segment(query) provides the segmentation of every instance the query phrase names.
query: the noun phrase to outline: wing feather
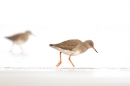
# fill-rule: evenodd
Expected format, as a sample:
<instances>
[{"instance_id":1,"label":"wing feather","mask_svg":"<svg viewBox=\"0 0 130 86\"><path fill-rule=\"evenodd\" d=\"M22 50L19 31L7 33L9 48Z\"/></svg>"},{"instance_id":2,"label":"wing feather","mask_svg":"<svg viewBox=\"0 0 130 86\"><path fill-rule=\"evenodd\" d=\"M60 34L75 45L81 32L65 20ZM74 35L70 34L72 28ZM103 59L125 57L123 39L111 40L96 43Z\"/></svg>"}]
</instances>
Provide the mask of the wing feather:
<instances>
[{"instance_id":1,"label":"wing feather","mask_svg":"<svg viewBox=\"0 0 130 86\"><path fill-rule=\"evenodd\" d=\"M78 44L82 43L83 42L77 39L72 39L74 40L67 40L57 44L50 44L55 47L56 47L67 50L71 50L75 48Z\"/></svg>"}]
</instances>

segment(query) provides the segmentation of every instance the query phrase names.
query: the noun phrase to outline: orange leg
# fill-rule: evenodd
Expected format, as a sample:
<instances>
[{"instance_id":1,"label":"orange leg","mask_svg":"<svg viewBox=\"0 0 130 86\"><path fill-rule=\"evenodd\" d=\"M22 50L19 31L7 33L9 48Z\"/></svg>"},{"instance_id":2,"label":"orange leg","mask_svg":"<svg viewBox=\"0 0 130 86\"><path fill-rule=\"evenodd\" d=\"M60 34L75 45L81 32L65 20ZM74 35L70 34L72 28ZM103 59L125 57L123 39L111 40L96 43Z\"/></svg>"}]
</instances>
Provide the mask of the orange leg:
<instances>
[{"instance_id":1,"label":"orange leg","mask_svg":"<svg viewBox=\"0 0 130 86\"><path fill-rule=\"evenodd\" d=\"M74 67L75 67L70 58L71 58L71 56L70 54L69 60L73 66Z\"/></svg>"},{"instance_id":2,"label":"orange leg","mask_svg":"<svg viewBox=\"0 0 130 86\"><path fill-rule=\"evenodd\" d=\"M11 49L10 48L10 52L12 52L14 44L13 42Z\"/></svg>"},{"instance_id":3,"label":"orange leg","mask_svg":"<svg viewBox=\"0 0 130 86\"><path fill-rule=\"evenodd\" d=\"M60 52L60 60L56 66L58 67L62 62L61 59L61 53L63 52Z\"/></svg>"},{"instance_id":4,"label":"orange leg","mask_svg":"<svg viewBox=\"0 0 130 86\"><path fill-rule=\"evenodd\" d=\"M20 48L24 53L24 51L21 45L20 44Z\"/></svg>"}]
</instances>

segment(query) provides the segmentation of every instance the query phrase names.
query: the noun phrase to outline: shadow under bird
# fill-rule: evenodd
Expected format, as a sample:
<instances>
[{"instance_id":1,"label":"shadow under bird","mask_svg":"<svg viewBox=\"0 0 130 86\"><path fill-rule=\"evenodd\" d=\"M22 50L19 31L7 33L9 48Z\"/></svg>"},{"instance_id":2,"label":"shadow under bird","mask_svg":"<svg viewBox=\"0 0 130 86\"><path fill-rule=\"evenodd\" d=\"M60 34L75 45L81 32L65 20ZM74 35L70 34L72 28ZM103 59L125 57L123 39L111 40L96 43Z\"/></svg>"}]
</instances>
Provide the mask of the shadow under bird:
<instances>
[{"instance_id":1,"label":"shadow under bird","mask_svg":"<svg viewBox=\"0 0 130 86\"><path fill-rule=\"evenodd\" d=\"M69 60L73 66L74 67L75 67L70 58L72 57L70 56L75 56L85 52L90 48L92 48L98 53L96 49L94 48L94 44L92 40L87 40L83 42L81 40L75 39L71 39L73 40L67 40L60 43L54 44L49 44L49 46L53 48L58 50L59 52L60 50L60 60L56 66L58 67L62 62L61 57L61 53L63 53L67 55L69 55Z\"/></svg>"},{"instance_id":2,"label":"shadow under bird","mask_svg":"<svg viewBox=\"0 0 130 86\"><path fill-rule=\"evenodd\" d=\"M24 51L21 45L26 42L29 38L30 35L33 35L31 31L25 31L24 33L20 33L10 36L4 38L6 38L12 41L13 43L10 51L11 53L14 45L14 44L18 44L19 45L21 50Z\"/></svg>"}]
</instances>

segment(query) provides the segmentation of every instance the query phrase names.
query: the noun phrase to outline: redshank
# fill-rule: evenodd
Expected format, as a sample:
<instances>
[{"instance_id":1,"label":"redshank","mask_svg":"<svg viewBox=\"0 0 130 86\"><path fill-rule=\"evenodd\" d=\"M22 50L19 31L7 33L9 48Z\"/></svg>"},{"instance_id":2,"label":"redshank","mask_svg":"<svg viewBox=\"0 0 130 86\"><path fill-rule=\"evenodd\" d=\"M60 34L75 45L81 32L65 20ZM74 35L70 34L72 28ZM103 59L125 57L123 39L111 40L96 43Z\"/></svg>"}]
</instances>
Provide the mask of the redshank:
<instances>
[{"instance_id":1,"label":"redshank","mask_svg":"<svg viewBox=\"0 0 130 86\"><path fill-rule=\"evenodd\" d=\"M32 36L32 32L31 31L27 31L23 33L19 33L8 37L4 37L12 41L13 43L10 51L11 53L14 45L14 44L18 44L19 45L21 50L24 51L22 47L21 48L21 44L25 43L28 39L31 34Z\"/></svg>"},{"instance_id":2,"label":"redshank","mask_svg":"<svg viewBox=\"0 0 130 86\"><path fill-rule=\"evenodd\" d=\"M92 48L98 53L96 49L94 48L94 44L92 40L87 40L83 42L81 40L75 39L71 39L73 40L67 40L60 43L54 44L50 44L49 46L53 48L58 50L59 52L60 50L60 60L56 66L58 67L62 62L61 57L61 53L63 53L67 55L69 55L69 60L71 63L73 67L75 67L70 58L72 57L70 56L75 56L85 52L86 51L90 48Z\"/></svg>"}]
</instances>

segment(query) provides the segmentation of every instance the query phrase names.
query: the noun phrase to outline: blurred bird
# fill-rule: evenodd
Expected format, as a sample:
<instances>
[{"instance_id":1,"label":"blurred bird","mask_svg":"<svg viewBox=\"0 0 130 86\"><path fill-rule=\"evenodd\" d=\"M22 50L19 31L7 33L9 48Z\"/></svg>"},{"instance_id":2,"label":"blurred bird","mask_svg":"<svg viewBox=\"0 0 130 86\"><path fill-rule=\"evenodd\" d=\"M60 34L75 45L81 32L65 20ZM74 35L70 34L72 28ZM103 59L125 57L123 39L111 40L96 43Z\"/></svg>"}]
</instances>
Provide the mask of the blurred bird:
<instances>
[{"instance_id":1,"label":"blurred bird","mask_svg":"<svg viewBox=\"0 0 130 86\"><path fill-rule=\"evenodd\" d=\"M54 44L50 44L49 46L53 48L58 50L59 52L60 50L60 60L56 66L58 67L62 62L61 57L61 53L63 53L67 55L69 55L69 60L73 66L74 67L75 67L70 58L72 57L70 56L75 56L85 52L86 51L90 48L92 48L98 53L96 49L94 48L94 44L92 40L87 40L83 42L77 39L73 39L71 40L67 40L60 43Z\"/></svg>"},{"instance_id":2,"label":"blurred bird","mask_svg":"<svg viewBox=\"0 0 130 86\"><path fill-rule=\"evenodd\" d=\"M19 33L11 36L5 37L6 38L12 41L13 43L10 51L11 53L14 45L14 44L18 44L19 45L21 50L24 52L24 51L21 45L26 42L29 38L30 35L33 35L31 31L27 31L23 33Z\"/></svg>"}]
</instances>

